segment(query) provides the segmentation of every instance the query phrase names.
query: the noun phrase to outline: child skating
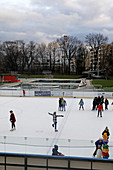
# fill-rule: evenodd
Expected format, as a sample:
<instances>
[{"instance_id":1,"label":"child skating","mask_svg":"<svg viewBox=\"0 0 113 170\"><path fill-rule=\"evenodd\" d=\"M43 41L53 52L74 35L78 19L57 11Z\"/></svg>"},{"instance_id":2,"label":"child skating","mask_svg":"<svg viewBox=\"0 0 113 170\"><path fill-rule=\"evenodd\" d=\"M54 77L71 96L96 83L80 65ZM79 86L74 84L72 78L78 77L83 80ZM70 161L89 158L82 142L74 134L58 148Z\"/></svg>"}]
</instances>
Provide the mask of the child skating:
<instances>
[{"instance_id":1,"label":"child skating","mask_svg":"<svg viewBox=\"0 0 113 170\"><path fill-rule=\"evenodd\" d=\"M16 130L15 124L16 120L15 116L12 110L10 111L10 115L11 127L12 127L10 131Z\"/></svg>"},{"instance_id":2,"label":"child skating","mask_svg":"<svg viewBox=\"0 0 113 170\"><path fill-rule=\"evenodd\" d=\"M97 117L99 117L99 114L101 118L102 116L103 107L100 103L97 108L98 109L98 113Z\"/></svg>"},{"instance_id":3,"label":"child skating","mask_svg":"<svg viewBox=\"0 0 113 170\"><path fill-rule=\"evenodd\" d=\"M84 103L82 98L79 103L80 107L79 108L80 111L81 107L84 111L84 105L83 107Z\"/></svg>"},{"instance_id":4,"label":"child skating","mask_svg":"<svg viewBox=\"0 0 113 170\"><path fill-rule=\"evenodd\" d=\"M52 116L53 116L53 122L52 126L55 128L55 132L59 131L57 129L57 117L65 117L62 115L57 115L56 112L53 112L53 114L51 113L47 113Z\"/></svg>"}]
</instances>

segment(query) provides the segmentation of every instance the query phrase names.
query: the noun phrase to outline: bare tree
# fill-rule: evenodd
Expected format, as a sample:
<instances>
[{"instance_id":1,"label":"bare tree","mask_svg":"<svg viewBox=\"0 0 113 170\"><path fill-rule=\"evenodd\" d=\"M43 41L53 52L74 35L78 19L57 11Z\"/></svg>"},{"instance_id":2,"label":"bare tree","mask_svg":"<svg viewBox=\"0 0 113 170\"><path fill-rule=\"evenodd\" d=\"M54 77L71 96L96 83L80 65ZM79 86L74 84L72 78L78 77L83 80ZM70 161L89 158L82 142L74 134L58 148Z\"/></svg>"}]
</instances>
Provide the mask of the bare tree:
<instances>
[{"instance_id":1,"label":"bare tree","mask_svg":"<svg viewBox=\"0 0 113 170\"><path fill-rule=\"evenodd\" d=\"M37 55L37 60L40 64L40 68L41 72L46 68L47 62L47 48L45 43L42 43L37 45L37 51L36 49Z\"/></svg>"},{"instance_id":2,"label":"bare tree","mask_svg":"<svg viewBox=\"0 0 113 170\"><path fill-rule=\"evenodd\" d=\"M91 47L91 51L95 52L94 53L94 58L93 62L94 60L93 66L94 64L94 68L93 68L95 72L97 69L97 73L99 77L99 66L100 68L99 64L100 66L99 61L99 51L102 45L107 43L108 39L108 37L104 36L102 35L104 34L96 34L92 33L91 35L91 33L88 35L86 35L86 41L85 41L87 45Z\"/></svg>"},{"instance_id":3,"label":"bare tree","mask_svg":"<svg viewBox=\"0 0 113 170\"><path fill-rule=\"evenodd\" d=\"M78 68L78 63L80 60L83 61L83 56L81 55L83 55L80 50L81 49L83 48L83 44L80 40L79 41L77 37L72 36L68 36L67 39L63 39L65 38L63 37L57 40L58 43L61 48L63 48L64 52L64 73L67 71L65 70L69 71L66 73L70 74L71 61L73 64L73 61L75 58L76 68ZM66 68L66 64L68 64L68 68L67 70ZM67 61L68 63L65 62Z\"/></svg>"},{"instance_id":4,"label":"bare tree","mask_svg":"<svg viewBox=\"0 0 113 170\"><path fill-rule=\"evenodd\" d=\"M35 59L37 54L36 51L36 44L32 41L30 41L26 46L26 55L25 60L27 65L28 75L30 73L30 69L34 60L34 57Z\"/></svg>"},{"instance_id":5,"label":"bare tree","mask_svg":"<svg viewBox=\"0 0 113 170\"><path fill-rule=\"evenodd\" d=\"M18 71L18 56L19 58L18 47L17 42L7 41L3 43L2 46L2 53L4 54L5 60L5 66L7 67L8 71Z\"/></svg>"},{"instance_id":6,"label":"bare tree","mask_svg":"<svg viewBox=\"0 0 113 170\"><path fill-rule=\"evenodd\" d=\"M89 46L93 49L99 48L101 46L106 43L107 43L108 39L108 37L104 37L103 34L98 33L100 34L89 33L91 34L86 35L85 39L86 37L86 41L85 41L87 44Z\"/></svg>"},{"instance_id":7,"label":"bare tree","mask_svg":"<svg viewBox=\"0 0 113 170\"><path fill-rule=\"evenodd\" d=\"M103 70L105 74L105 77L107 80L109 75L113 75L113 44L105 44L107 45L103 45L102 48L102 53L103 57L101 61L102 65L101 63L102 70Z\"/></svg>"}]
</instances>

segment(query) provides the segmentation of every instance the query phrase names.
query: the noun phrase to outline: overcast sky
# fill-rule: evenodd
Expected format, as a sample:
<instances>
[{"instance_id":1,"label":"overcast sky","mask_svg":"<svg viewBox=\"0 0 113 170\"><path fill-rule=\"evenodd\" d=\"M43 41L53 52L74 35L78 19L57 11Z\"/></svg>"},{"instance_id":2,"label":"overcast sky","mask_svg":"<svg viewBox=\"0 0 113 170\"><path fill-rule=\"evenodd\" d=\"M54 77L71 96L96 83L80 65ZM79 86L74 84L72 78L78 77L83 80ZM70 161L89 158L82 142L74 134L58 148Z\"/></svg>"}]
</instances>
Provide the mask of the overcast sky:
<instances>
[{"instance_id":1,"label":"overcast sky","mask_svg":"<svg viewBox=\"0 0 113 170\"><path fill-rule=\"evenodd\" d=\"M0 0L0 41L19 40L41 42L47 43L60 37L64 35L75 36L82 40L85 40L85 36L90 33L100 33L109 38L109 42L113 41L113 0Z\"/></svg>"}]
</instances>

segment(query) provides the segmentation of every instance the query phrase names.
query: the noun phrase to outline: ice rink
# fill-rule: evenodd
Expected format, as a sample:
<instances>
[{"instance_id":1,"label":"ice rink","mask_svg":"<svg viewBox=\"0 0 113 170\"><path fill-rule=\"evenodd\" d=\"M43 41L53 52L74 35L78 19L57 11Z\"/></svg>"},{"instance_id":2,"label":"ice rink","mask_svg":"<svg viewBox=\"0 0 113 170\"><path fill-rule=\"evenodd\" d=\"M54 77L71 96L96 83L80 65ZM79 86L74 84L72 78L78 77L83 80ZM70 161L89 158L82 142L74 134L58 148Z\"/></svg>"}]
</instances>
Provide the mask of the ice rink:
<instances>
[{"instance_id":1,"label":"ice rink","mask_svg":"<svg viewBox=\"0 0 113 170\"><path fill-rule=\"evenodd\" d=\"M12 139L16 144L22 143L23 144L21 139L32 139L31 145L35 140L34 144L41 145L43 142L43 146L47 145L46 152L39 151L40 154L51 154L51 148L55 145L53 144L58 144L65 155L84 156L92 156L92 152L95 147L94 142L100 137L102 137L102 132L107 125L110 131L110 135L109 144L113 144L113 105L111 105L113 99L109 99L109 109L103 111L103 118L97 117L97 111L92 111L92 105L93 99L83 99L84 105L85 110L79 110L79 106L78 104L80 100L79 98L63 98L67 101L66 111L58 111L58 104L59 98L41 97L0 97L0 137L1 135L0 141L3 145L4 140L6 140L6 143L11 143ZM53 120L52 116L48 115L48 112L52 113L56 111L58 115L64 115L64 117L58 117L58 132L55 132L52 126L52 120ZM11 125L9 120L10 116L9 110L14 110L16 118L16 131L10 131ZM10 145L5 145L0 147L2 151L12 151ZM83 154L77 147L78 145L85 148L86 153ZM21 151L18 146L15 146L15 152ZM29 148L27 145L27 149L22 149L26 152L31 153ZM30 143L30 141L26 144ZM44 150L44 146L43 148L42 150Z\"/></svg>"}]
</instances>

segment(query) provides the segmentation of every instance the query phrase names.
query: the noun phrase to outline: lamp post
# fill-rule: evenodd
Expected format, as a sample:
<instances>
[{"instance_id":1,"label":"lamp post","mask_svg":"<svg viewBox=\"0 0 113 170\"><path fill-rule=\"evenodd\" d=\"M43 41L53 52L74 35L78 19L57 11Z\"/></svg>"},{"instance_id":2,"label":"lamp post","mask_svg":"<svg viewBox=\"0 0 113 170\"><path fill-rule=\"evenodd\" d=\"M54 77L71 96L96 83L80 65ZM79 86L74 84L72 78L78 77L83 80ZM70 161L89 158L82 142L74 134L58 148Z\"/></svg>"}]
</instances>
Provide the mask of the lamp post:
<instances>
[{"instance_id":1,"label":"lamp post","mask_svg":"<svg viewBox=\"0 0 113 170\"><path fill-rule=\"evenodd\" d=\"M66 51L67 54L67 35L64 35L64 40ZM64 52L64 74L65 72L65 56L66 54Z\"/></svg>"},{"instance_id":2,"label":"lamp post","mask_svg":"<svg viewBox=\"0 0 113 170\"><path fill-rule=\"evenodd\" d=\"M100 76L100 63L101 53L101 49L99 47L99 49L98 52L99 50L98 55L98 66L97 71L97 75Z\"/></svg>"}]
</instances>

